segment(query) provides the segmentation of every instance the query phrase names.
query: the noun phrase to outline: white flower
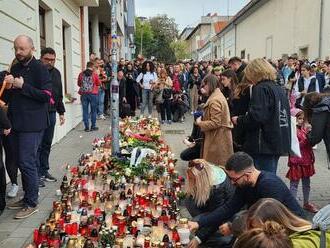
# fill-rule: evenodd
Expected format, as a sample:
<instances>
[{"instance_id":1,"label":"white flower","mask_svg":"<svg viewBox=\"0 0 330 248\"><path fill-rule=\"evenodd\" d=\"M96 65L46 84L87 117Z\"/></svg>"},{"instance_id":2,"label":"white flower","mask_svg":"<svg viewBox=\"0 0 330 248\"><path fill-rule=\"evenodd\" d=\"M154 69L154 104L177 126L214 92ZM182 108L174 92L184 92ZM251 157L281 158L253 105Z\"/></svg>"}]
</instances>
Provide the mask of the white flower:
<instances>
[{"instance_id":1,"label":"white flower","mask_svg":"<svg viewBox=\"0 0 330 248\"><path fill-rule=\"evenodd\" d=\"M131 169L130 168L126 168L125 170L125 174L126 176L130 176L131 174Z\"/></svg>"}]
</instances>

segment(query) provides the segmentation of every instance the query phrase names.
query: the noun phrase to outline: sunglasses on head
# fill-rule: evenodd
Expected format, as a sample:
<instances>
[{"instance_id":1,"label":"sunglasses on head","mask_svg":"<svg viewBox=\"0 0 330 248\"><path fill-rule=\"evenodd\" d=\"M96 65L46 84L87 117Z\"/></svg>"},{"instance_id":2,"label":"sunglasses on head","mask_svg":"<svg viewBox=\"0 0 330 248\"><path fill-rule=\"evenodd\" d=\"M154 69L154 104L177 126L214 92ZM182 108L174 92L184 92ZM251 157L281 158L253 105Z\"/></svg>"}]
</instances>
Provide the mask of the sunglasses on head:
<instances>
[{"instance_id":1,"label":"sunglasses on head","mask_svg":"<svg viewBox=\"0 0 330 248\"><path fill-rule=\"evenodd\" d=\"M200 171L203 170L204 166L205 165L201 163L197 163L193 161L189 161L188 166L189 168L193 168L194 167L198 170Z\"/></svg>"}]
</instances>

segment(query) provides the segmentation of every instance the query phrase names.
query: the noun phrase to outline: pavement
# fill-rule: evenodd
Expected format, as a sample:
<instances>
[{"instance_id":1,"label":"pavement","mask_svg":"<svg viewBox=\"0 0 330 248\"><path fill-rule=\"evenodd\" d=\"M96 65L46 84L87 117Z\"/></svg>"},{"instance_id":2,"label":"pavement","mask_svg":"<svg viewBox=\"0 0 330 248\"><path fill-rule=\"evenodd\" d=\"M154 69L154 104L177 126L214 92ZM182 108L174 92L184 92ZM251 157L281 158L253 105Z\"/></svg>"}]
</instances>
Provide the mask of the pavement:
<instances>
[{"instance_id":1,"label":"pavement","mask_svg":"<svg viewBox=\"0 0 330 248\"><path fill-rule=\"evenodd\" d=\"M50 158L50 164L51 166L50 173L58 178L58 182L52 183L46 183L46 187L40 189L39 203L39 212L24 220L15 220L13 218L17 210L10 210L6 209L0 219L0 248L4 248L13 247L11 248L25 247L31 241L33 230L39 227L40 223L46 220L51 210L52 202L58 199L54 192L60 187L61 179L65 172L65 164L75 164L82 153L87 153L91 151L91 142L96 137L102 137L105 133L110 132L110 119L98 121L99 130L94 132L87 133L83 131L83 125L80 124L70 132L59 142L52 147ZM330 193L329 180L330 172L327 167L327 160L325 148L323 144L319 144L315 151L316 163L316 173L311 180L311 192L310 197L311 201L322 207L330 202ZM186 162L179 160L179 154L186 146L181 142L186 136L190 135L192 127L192 118L188 113L184 123L175 123L162 125L163 134L165 139L178 159L177 168L180 174L185 175ZM287 158L284 157L279 160L278 174L285 182L288 186L289 181L285 177L287 170ZM301 188L299 188L298 198L301 202L302 197ZM23 193L20 189L18 197L22 197ZM17 199L7 200L10 202ZM153 117L157 117L156 112Z\"/></svg>"}]
</instances>

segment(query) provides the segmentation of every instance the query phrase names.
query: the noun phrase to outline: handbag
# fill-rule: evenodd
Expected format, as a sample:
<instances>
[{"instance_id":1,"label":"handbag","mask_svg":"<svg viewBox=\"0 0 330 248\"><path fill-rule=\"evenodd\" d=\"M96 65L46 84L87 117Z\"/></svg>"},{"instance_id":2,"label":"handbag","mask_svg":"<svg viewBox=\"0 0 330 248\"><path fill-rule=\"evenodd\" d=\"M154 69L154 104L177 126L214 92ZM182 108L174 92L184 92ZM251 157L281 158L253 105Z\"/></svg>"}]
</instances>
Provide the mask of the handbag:
<instances>
[{"instance_id":1,"label":"handbag","mask_svg":"<svg viewBox=\"0 0 330 248\"><path fill-rule=\"evenodd\" d=\"M163 94L162 95L163 99L170 99L172 96L172 89L168 88L164 88L163 90Z\"/></svg>"},{"instance_id":2,"label":"handbag","mask_svg":"<svg viewBox=\"0 0 330 248\"><path fill-rule=\"evenodd\" d=\"M291 117L291 154L296 156L301 157L301 154L300 147L297 135L296 124L296 118L292 116Z\"/></svg>"}]
</instances>

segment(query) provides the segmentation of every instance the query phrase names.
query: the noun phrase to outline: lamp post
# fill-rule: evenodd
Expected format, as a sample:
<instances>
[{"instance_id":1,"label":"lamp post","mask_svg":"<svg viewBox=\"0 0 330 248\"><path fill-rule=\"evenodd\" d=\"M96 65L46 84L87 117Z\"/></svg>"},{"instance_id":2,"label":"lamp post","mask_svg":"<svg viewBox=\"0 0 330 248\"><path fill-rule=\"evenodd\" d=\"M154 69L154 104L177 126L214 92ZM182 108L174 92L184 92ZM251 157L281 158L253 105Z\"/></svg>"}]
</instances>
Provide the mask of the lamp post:
<instances>
[{"instance_id":1,"label":"lamp post","mask_svg":"<svg viewBox=\"0 0 330 248\"><path fill-rule=\"evenodd\" d=\"M111 91L111 126L112 148L112 155L115 156L120 153L119 140L119 84L117 78L117 52L118 42L117 31L116 4L117 0L111 0L111 31L112 43L111 56L112 70Z\"/></svg>"}]
</instances>

